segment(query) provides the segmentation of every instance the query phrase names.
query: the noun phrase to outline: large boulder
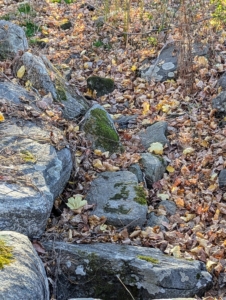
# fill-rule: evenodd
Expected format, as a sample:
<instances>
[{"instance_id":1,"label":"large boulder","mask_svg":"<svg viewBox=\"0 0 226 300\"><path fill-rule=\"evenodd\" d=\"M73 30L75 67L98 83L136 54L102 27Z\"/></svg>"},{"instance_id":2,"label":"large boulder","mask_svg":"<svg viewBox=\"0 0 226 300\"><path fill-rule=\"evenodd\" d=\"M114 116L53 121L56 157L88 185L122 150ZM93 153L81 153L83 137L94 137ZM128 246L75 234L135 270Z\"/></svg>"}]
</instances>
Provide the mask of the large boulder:
<instances>
[{"instance_id":1,"label":"large boulder","mask_svg":"<svg viewBox=\"0 0 226 300\"><path fill-rule=\"evenodd\" d=\"M184 297L203 296L204 292L211 288L212 284L212 277L206 270L204 263L197 261L193 261L182 259L178 259L165 255L158 249L104 243L98 244L67 244L63 242L48 242L44 244L46 250L50 250L54 249L54 253L58 252L58 263L54 267L60 267L61 271L58 278L58 300L62 299L85 297L97 297L103 299L114 299L131 300L131 295L127 292L129 291L136 300L145 300L176 297Z\"/></svg>"},{"instance_id":2,"label":"large boulder","mask_svg":"<svg viewBox=\"0 0 226 300\"><path fill-rule=\"evenodd\" d=\"M48 219L55 199L63 190L69 178L72 167L72 162L70 150L59 144L59 151L52 145L51 135L63 140L63 135L61 131L53 126L41 121L35 123L27 121L19 116L18 107L22 107L26 112L26 108L30 111L32 106L23 105L19 98L21 90L23 92L21 95L28 101L34 98L25 91L19 87L12 85L1 83L0 88L0 103L10 107L11 114L11 118L0 124L0 128L1 142L0 146L1 156L1 169L0 173L1 177L0 186L0 230L13 230L25 234L30 237L40 237L44 231Z\"/></svg>"},{"instance_id":3,"label":"large boulder","mask_svg":"<svg viewBox=\"0 0 226 300\"><path fill-rule=\"evenodd\" d=\"M28 48L28 44L25 33L23 29L17 25L5 20L0 20L0 59L2 59L13 58L20 50L25 52Z\"/></svg>"},{"instance_id":4,"label":"large boulder","mask_svg":"<svg viewBox=\"0 0 226 300\"><path fill-rule=\"evenodd\" d=\"M144 191L142 187L138 186L138 181L136 176L132 173L128 171L120 171L118 172L104 172L99 175L91 184L91 186L86 198L89 204L95 204L94 214L98 216L103 216L103 215L107 217L107 223L119 227L128 226L129 228L138 226L142 226L146 220L147 208L147 204Z\"/></svg>"},{"instance_id":5,"label":"large boulder","mask_svg":"<svg viewBox=\"0 0 226 300\"><path fill-rule=\"evenodd\" d=\"M49 300L49 292L48 281L42 262L38 256L35 250L27 237L21 234L15 232L7 231L0 231L0 242L3 242L7 252L11 254L13 258L9 264L4 265L2 270L0 266L0 299L14 300L17 299L42 300ZM2 253L0 248L0 257L2 258L3 253Z\"/></svg>"},{"instance_id":6,"label":"large boulder","mask_svg":"<svg viewBox=\"0 0 226 300\"><path fill-rule=\"evenodd\" d=\"M29 81L32 85L32 86L38 90L42 90L46 94L50 92L54 100L60 102L63 108L62 110L63 116L67 119L72 119L76 118L81 115L85 114L89 107L89 105L85 98L81 95L79 91L74 87L69 86L61 75L59 71L55 68L45 56L37 56L32 54L26 51L22 56L15 61L13 67L14 73L17 74L21 67L25 67L25 72L21 79L23 82Z\"/></svg>"},{"instance_id":7,"label":"large boulder","mask_svg":"<svg viewBox=\"0 0 226 300\"><path fill-rule=\"evenodd\" d=\"M84 118L82 126L82 130L84 130L86 137L91 143L93 149L99 149L104 152L109 151L110 153L119 152L123 149L122 148L119 138L118 134L114 125L114 123L107 111L103 107L96 103L93 107L88 110Z\"/></svg>"}]
</instances>

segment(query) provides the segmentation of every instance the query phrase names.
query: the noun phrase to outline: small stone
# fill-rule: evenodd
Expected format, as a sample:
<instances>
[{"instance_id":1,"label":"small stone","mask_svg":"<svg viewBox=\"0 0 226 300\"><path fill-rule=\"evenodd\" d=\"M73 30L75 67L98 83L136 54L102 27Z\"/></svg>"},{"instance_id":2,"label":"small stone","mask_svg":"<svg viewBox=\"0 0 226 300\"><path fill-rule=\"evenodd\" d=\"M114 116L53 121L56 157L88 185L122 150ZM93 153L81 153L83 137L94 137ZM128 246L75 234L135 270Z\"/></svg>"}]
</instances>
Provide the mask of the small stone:
<instances>
[{"instance_id":1,"label":"small stone","mask_svg":"<svg viewBox=\"0 0 226 300\"><path fill-rule=\"evenodd\" d=\"M225 187L226 185L226 169L224 169L220 171L219 177L218 181L219 179L219 184L220 188Z\"/></svg>"}]
</instances>

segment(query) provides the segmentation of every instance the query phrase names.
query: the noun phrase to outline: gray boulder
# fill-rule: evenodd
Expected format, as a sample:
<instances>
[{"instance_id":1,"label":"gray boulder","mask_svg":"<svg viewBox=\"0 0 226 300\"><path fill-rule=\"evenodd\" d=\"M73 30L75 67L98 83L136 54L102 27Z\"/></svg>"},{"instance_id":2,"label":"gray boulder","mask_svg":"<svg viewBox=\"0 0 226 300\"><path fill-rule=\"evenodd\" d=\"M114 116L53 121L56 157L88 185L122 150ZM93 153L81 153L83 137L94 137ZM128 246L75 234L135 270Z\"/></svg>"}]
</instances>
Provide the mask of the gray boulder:
<instances>
[{"instance_id":1,"label":"gray boulder","mask_svg":"<svg viewBox=\"0 0 226 300\"><path fill-rule=\"evenodd\" d=\"M50 134L61 137L63 133L58 129L52 126L47 130L45 124L39 123L39 125L19 118L12 118L0 123L0 127L1 143L0 148L2 160L1 163L1 173L2 179L0 183L0 230L13 230L27 235L30 237L40 237L44 231L48 219L55 199L63 190L69 178L72 167L71 153L67 147L57 151L51 144ZM0 84L5 88L4 97L0 96L0 101L7 101L12 109L14 101L18 106L18 97L18 90L9 88L14 86Z\"/></svg>"},{"instance_id":2,"label":"gray boulder","mask_svg":"<svg viewBox=\"0 0 226 300\"><path fill-rule=\"evenodd\" d=\"M147 204L143 188L138 186L138 182L136 176L132 173L128 171L120 171L118 172L104 172L99 175L91 184L91 186L86 198L89 204L96 204L96 208L95 208L93 213L98 216L107 216L107 224L113 225L117 227L122 227L128 225L129 228L132 228L136 226L142 226L146 220L147 208Z\"/></svg>"},{"instance_id":3,"label":"gray boulder","mask_svg":"<svg viewBox=\"0 0 226 300\"><path fill-rule=\"evenodd\" d=\"M226 114L226 91L223 91L216 96L218 97L215 97L212 101L212 107L217 110L217 114L224 115Z\"/></svg>"},{"instance_id":4,"label":"gray boulder","mask_svg":"<svg viewBox=\"0 0 226 300\"><path fill-rule=\"evenodd\" d=\"M141 140L142 145L147 149L149 148L151 143L158 142L163 144L164 145L169 143L169 142L165 135L166 135L167 129L167 122L163 121L159 121L161 122L157 122L152 125L147 127L146 129L139 132L139 134L138 134Z\"/></svg>"},{"instance_id":5,"label":"gray boulder","mask_svg":"<svg viewBox=\"0 0 226 300\"><path fill-rule=\"evenodd\" d=\"M139 164L135 163L137 164L134 164L130 165L129 169L128 170L134 174L135 174L137 178L139 183L144 181L143 174Z\"/></svg>"},{"instance_id":6,"label":"gray boulder","mask_svg":"<svg viewBox=\"0 0 226 300\"><path fill-rule=\"evenodd\" d=\"M99 149L104 152L107 151L111 153L120 152L122 148L119 138L118 134L114 125L114 123L110 116L104 108L98 104L96 104L88 110L84 118L82 126L82 130L84 130L86 137L92 144L92 149Z\"/></svg>"},{"instance_id":7,"label":"gray boulder","mask_svg":"<svg viewBox=\"0 0 226 300\"><path fill-rule=\"evenodd\" d=\"M143 170L148 188L151 188L153 183L154 183L162 179L164 173L166 169L166 164L163 158L152 154L150 153L142 153L140 162L141 162L143 166Z\"/></svg>"},{"instance_id":8,"label":"gray boulder","mask_svg":"<svg viewBox=\"0 0 226 300\"><path fill-rule=\"evenodd\" d=\"M117 299L130 300L131 296L121 283L122 282L131 293L136 300L146 300L164 298L178 297L182 296L186 298L195 296L196 295L201 297L212 285L212 277L206 270L204 263L197 261L193 261L166 256L158 249L104 243L98 244L82 244L78 245L74 244L67 244L63 242L48 242L44 244L46 249L53 249L59 253L58 262L60 264L62 272L59 276L58 295L58 299L68 299L68 297L97 297L103 299Z\"/></svg>"},{"instance_id":9,"label":"gray boulder","mask_svg":"<svg viewBox=\"0 0 226 300\"><path fill-rule=\"evenodd\" d=\"M159 204L159 206L163 206L168 214L170 215L174 215L176 212L177 207L175 203L172 201L166 200L162 200Z\"/></svg>"},{"instance_id":10,"label":"gray boulder","mask_svg":"<svg viewBox=\"0 0 226 300\"><path fill-rule=\"evenodd\" d=\"M14 62L13 69L16 75L18 71L23 65L25 68L25 72L21 80L24 81L30 81L33 87L39 90L43 90L46 94L50 92L52 96L55 101L61 102L63 109L62 108L63 116L67 119L73 119L81 115L85 114L89 107L88 103L84 97L80 94L76 87L72 87L66 84L66 82L59 72L50 62L45 56L36 56L28 52L26 52L19 58ZM49 73L53 74L51 79Z\"/></svg>"},{"instance_id":11,"label":"gray boulder","mask_svg":"<svg viewBox=\"0 0 226 300\"><path fill-rule=\"evenodd\" d=\"M5 20L0 20L0 59L8 59L6 58L12 59L20 50L25 52L28 48L28 44L25 33L23 29L17 25Z\"/></svg>"},{"instance_id":12,"label":"gray boulder","mask_svg":"<svg viewBox=\"0 0 226 300\"><path fill-rule=\"evenodd\" d=\"M10 246L12 251L13 259L10 263L4 266L0 271L0 299L14 300L17 299L42 300L49 300L49 293L48 280L42 262L38 256L35 250L27 237L21 234L15 232L7 231L0 231L0 241L5 241L5 246Z\"/></svg>"}]
</instances>

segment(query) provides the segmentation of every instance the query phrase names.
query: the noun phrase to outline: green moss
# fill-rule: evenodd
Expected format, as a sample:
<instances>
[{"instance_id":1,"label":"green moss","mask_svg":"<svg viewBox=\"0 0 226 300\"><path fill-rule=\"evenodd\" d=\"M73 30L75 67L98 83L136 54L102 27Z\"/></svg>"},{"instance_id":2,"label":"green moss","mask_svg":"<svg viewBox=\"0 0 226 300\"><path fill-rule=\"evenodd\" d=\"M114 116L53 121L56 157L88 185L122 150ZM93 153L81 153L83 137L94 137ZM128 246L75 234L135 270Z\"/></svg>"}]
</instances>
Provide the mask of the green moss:
<instances>
[{"instance_id":1,"label":"green moss","mask_svg":"<svg viewBox=\"0 0 226 300\"><path fill-rule=\"evenodd\" d=\"M119 137L116 131L108 118L107 114L108 113L103 110L99 108L97 108L90 111L90 117L87 121L84 126L85 133L89 133L95 136L95 148L99 148L103 149L112 153L116 152L120 147Z\"/></svg>"},{"instance_id":2,"label":"green moss","mask_svg":"<svg viewBox=\"0 0 226 300\"><path fill-rule=\"evenodd\" d=\"M117 187L119 187L125 184L122 182L120 183L115 183L114 185L115 189Z\"/></svg>"},{"instance_id":3,"label":"green moss","mask_svg":"<svg viewBox=\"0 0 226 300\"><path fill-rule=\"evenodd\" d=\"M128 214L130 210L131 209L125 209L123 205L119 205L119 207L117 208L111 208L109 204L106 204L104 208L104 211L108 213L113 213Z\"/></svg>"},{"instance_id":4,"label":"green moss","mask_svg":"<svg viewBox=\"0 0 226 300\"><path fill-rule=\"evenodd\" d=\"M139 255L136 257L142 260L146 260L144 261L150 262L154 264L158 264L159 262L159 260L151 257L149 256Z\"/></svg>"},{"instance_id":5,"label":"green moss","mask_svg":"<svg viewBox=\"0 0 226 300\"><path fill-rule=\"evenodd\" d=\"M87 79L87 88L91 90L92 91L96 90L97 94L97 97L100 97L106 94L113 92L114 88L114 82L112 79L108 78L104 78L96 76L92 76Z\"/></svg>"},{"instance_id":6,"label":"green moss","mask_svg":"<svg viewBox=\"0 0 226 300\"><path fill-rule=\"evenodd\" d=\"M120 193L116 193L113 197L110 198L110 200L118 200L122 199L126 200L127 199L129 195L129 191L127 189L126 191L126 186L123 186L121 189Z\"/></svg>"},{"instance_id":7,"label":"green moss","mask_svg":"<svg viewBox=\"0 0 226 300\"><path fill-rule=\"evenodd\" d=\"M134 201L135 201L140 204L143 205L147 205L146 195L144 191L144 188L140 186L134 186L134 190L136 194L136 198L135 196Z\"/></svg>"},{"instance_id":8,"label":"green moss","mask_svg":"<svg viewBox=\"0 0 226 300\"><path fill-rule=\"evenodd\" d=\"M13 248L9 246L7 246L5 241L2 239L0 239L0 269L3 269L5 265L7 265L11 263L12 261L13 263L13 257L12 250Z\"/></svg>"},{"instance_id":9,"label":"green moss","mask_svg":"<svg viewBox=\"0 0 226 300\"><path fill-rule=\"evenodd\" d=\"M62 85L57 85L56 87L58 100L61 101L66 101L67 99L66 92Z\"/></svg>"},{"instance_id":10,"label":"green moss","mask_svg":"<svg viewBox=\"0 0 226 300\"><path fill-rule=\"evenodd\" d=\"M200 279L201 276L200 273L197 273L196 275L196 279Z\"/></svg>"}]
</instances>

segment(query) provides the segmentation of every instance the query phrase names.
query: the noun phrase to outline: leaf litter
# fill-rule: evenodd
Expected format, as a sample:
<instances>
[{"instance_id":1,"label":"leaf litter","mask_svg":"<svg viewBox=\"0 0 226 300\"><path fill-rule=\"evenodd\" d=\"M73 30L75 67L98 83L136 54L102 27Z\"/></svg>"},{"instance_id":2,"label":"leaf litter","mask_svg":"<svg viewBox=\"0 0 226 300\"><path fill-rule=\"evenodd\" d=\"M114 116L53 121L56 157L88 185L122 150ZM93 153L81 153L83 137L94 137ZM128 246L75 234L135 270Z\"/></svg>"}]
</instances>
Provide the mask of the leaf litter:
<instances>
[{"instance_id":1,"label":"leaf litter","mask_svg":"<svg viewBox=\"0 0 226 300\"><path fill-rule=\"evenodd\" d=\"M226 235L225 221L226 209L226 192L218 186L218 174L225 166L225 142L226 131L225 126L220 127L211 106L211 101L219 92L216 86L216 82L225 69L225 30L210 33L204 25L202 33L208 42L208 34L212 38L211 43L214 54L208 61L205 57L194 57L194 94L186 95L183 91L183 79L166 81L162 83L147 82L138 76L137 71L145 59L157 57L159 51L164 45L160 35L156 36L157 42L154 46L154 39L148 41L147 36L136 34L141 32L143 23L146 31L154 29L151 24L146 21L152 18L146 14L142 22L138 16L139 9L132 10L134 22L130 25L131 34L128 38L126 46L123 36L123 21L119 14L109 16L108 21L115 29L104 23L100 27L95 26L99 10L90 11L82 1L77 1L69 6L63 3L59 4L42 1L31 2L37 14L34 19L42 30L37 33L37 38L45 38L48 46L41 50L46 56L63 69L65 65L72 69L70 83L88 96L86 78L93 74L103 77L110 77L114 79L116 88L111 94L96 98L94 91L90 96L108 110L111 115L137 115L136 122L126 129L117 128L125 149L125 153L109 155L98 150L90 151L90 144L79 130L79 121L67 121L62 118L56 106L45 98L41 99L38 105L42 111L38 116L31 112L11 110L1 103L0 121L4 121L6 116L20 115L26 119L39 117L63 129L76 163L69 182L63 194L56 199L44 238L52 238L77 243L109 242L159 248L167 254L188 259L198 259L204 262L208 270L214 277L214 289L206 294L206 299L222 298L225 294L225 284L226 262L225 257ZM150 151L167 157L169 164L163 178L146 191L149 205L149 212L153 211L158 215L167 215L166 210L157 204L162 200L167 199L175 202L177 209L174 215L168 216L169 224L162 224L168 229L164 231L158 226L143 228L136 227L131 233L125 228L118 229L106 224L106 216L98 217L88 212L93 208L85 203L82 197L86 195L91 182L99 172L125 170L132 164L140 161L140 153L145 152L137 134L141 129L161 120L167 120L169 145L163 149L156 145L150 145ZM23 75L22 69L15 79L10 68L11 61L0 62L0 77L18 82ZM14 1L9 1L7 7L0 2L1 8L0 16L13 12L17 7ZM60 148L65 144L53 131L48 140ZM59 24L65 18L73 23L72 29L64 30L60 29ZM9 180L14 177L1 172L0 180ZM33 241L40 254L44 251L38 241ZM171 32L172 38L177 39L178 31L176 27ZM35 160L29 152L22 159ZM34 51L40 51L35 46ZM137 4L133 2L135 9Z\"/></svg>"}]
</instances>

